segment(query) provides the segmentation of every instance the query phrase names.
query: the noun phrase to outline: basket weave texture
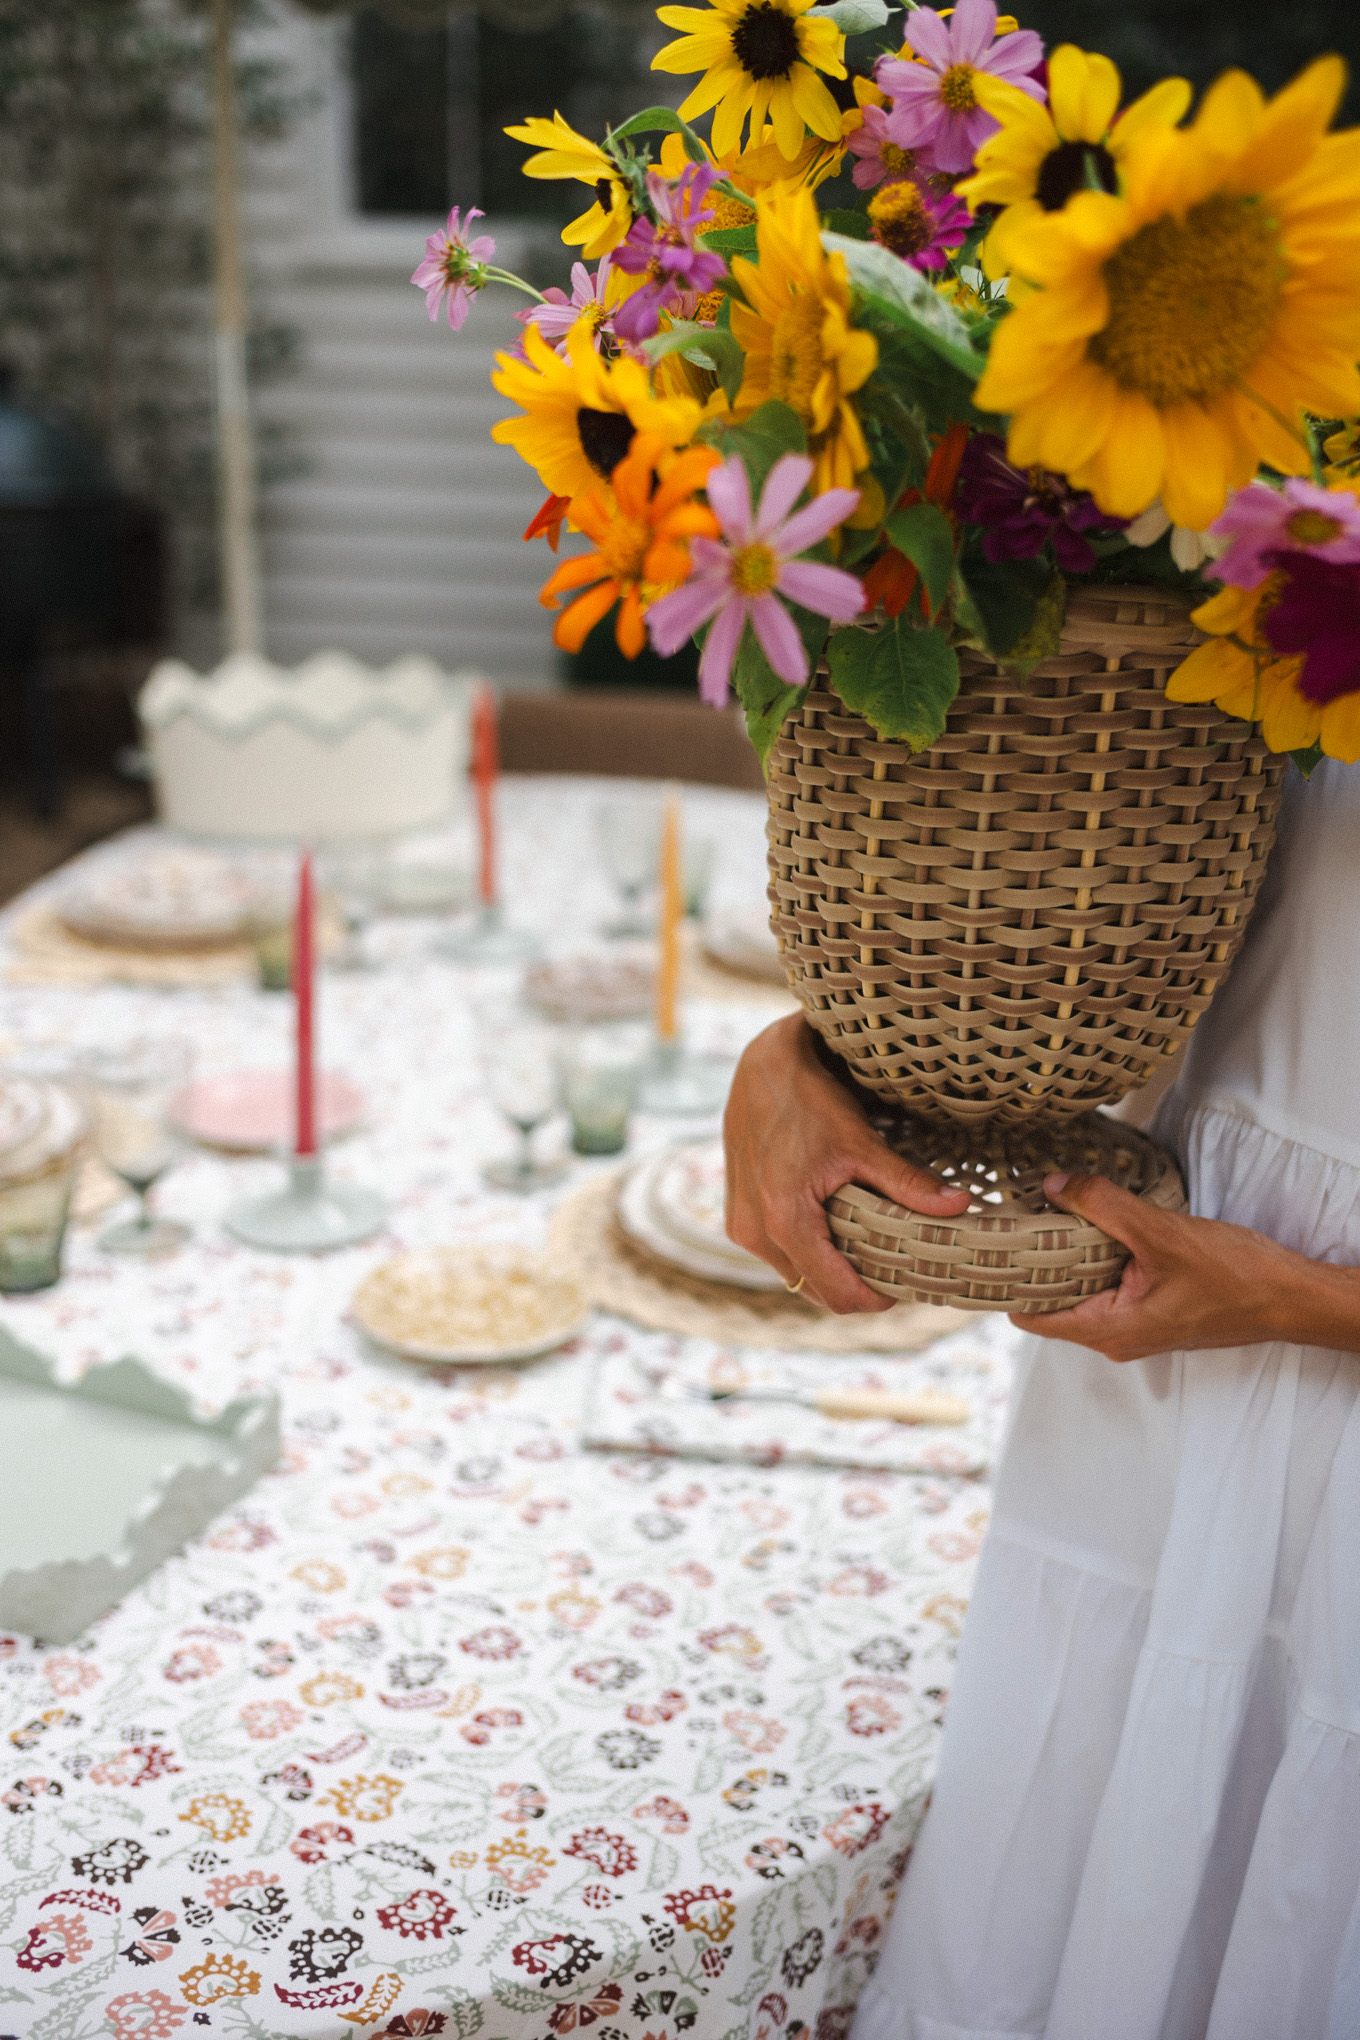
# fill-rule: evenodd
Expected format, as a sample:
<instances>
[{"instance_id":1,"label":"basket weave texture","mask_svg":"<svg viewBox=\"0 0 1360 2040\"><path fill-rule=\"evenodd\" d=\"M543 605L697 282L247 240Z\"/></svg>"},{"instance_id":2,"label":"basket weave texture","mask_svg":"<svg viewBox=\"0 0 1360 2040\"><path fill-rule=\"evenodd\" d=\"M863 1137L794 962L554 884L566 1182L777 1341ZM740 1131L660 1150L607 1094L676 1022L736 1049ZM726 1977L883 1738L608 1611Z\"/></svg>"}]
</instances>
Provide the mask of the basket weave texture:
<instances>
[{"instance_id":1,"label":"basket weave texture","mask_svg":"<svg viewBox=\"0 0 1360 2040\"><path fill-rule=\"evenodd\" d=\"M1044 1199L1043 1178L1050 1170L1103 1174L1161 1210L1184 1211L1187 1198L1172 1155L1151 1140L1094 1112L1085 1117L1012 1131L1009 1137L930 1122L894 1128L891 1143L952 1185L972 1191L973 1205L958 1219L925 1218L853 1183L830 1198L826 1211L834 1240L869 1286L897 1302L916 1301L975 1311L1015 1309L1044 1314L1066 1309L1119 1281L1129 1250L1084 1219L1052 1209Z\"/></svg>"},{"instance_id":2,"label":"basket weave texture","mask_svg":"<svg viewBox=\"0 0 1360 2040\"><path fill-rule=\"evenodd\" d=\"M1087 1111L1139 1085L1187 1039L1239 947L1272 843L1285 760L1268 752L1254 728L1208 705L1168 703L1165 679L1197 639L1187 600L1171 590L1113 587L1073 593L1059 651L1023 678L970 651L961 653L962 683L942 737L922 754L882 737L831 693L826 667L774 746L768 778L771 921L790 982L810 1020L863 1085L921 1118L1011 1124Z\"/></svg>"}]
</instances>

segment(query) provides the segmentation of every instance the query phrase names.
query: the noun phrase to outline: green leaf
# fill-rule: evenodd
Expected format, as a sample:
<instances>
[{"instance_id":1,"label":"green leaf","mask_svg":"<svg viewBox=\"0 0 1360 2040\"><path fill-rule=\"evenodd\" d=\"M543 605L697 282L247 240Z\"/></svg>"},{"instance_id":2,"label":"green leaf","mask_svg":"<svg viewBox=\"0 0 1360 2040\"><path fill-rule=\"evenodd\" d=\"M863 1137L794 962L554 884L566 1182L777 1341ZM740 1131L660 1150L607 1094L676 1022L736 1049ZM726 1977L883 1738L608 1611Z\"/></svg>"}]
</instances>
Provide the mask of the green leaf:
<instances>
[{"instance_id":1,"label":"green leaf","mask_svg":"<svg viewBox=\"0 0 1360 2040\"><path fill-rule=\"evenodd\" d=\"M729 401L735 400L744 374L745 356L730 328L677 320L664 332L643 343L643 351L653 365L677 351L688 361L717 375Z\"/></svg>"},{"instance_id":2,"label":"green leaf","mask_svg":"<svg viewBox=\"0 0 1360 2040\"><path fill-rule=\"evenodd\" d=\"M746 713L747 730L765 771L773 745L788 717L800 709L808 689L783 682L771 669L752 627L748 624L738 649L731 676L732 685ZM815 668L827 640L829 621L791 602L786 605L800 632L811 670Z\"/></svg>"},{"instance_id":3,"label":"green leaf","mask_svg":"<svg viewBox=\"0 0 1360 2040\"><path fill-rule=\"evenodd\" d=\"M1288 754L1296 765L1306 780L1311 777L1312 772L1321 761L1324 754L1319 741L1315 740L1312 744L1304 748L1295 749Z\"/></svg>"},{"instance_id":4,"label":"green leaf","mask_svg":"<svg viewBox=\"0 0 1360 2040\"><path fill-rule=\"evenodd\" d=\"M894 10L887 5L885 0L833 0L833 4L820 6L810 10L806 18L812 21L830 20L847 36L865 33L884 26Z\"/></svg>"},{"instance_id":5,"label":"green leaf","mask_svg":"<svg viewBox=\"0 0 1360 2040\"><path fill-rule=\"evenodd\" d=\"M806 438L801 421L792 409L777 399L770 399L738 427L716 421L701 429L696 436L717 448L725 459L736 453L743 459L750 480L753 502L758 501L766 478L778 459L788 452L806 453Z\"/></svg>"},{"instance_id":6,"label":"green leaf","mask_svg":"<svg viewBox=\"0 0 1360 2040\"><path fill-rule=\"evenodd\" d=\"M753 223L718 229L697 236L702 247L729 260L734 256L741 256L753 260L757 257L757 238L755 224Z\"/></svg>"},{"instance_id":7,"label":"green leaf","mask_svg":"<svg viewBox=\"0 0 1360 2040\"><path fill-rule=\"evenodd\" d=\"M1033 619L1029 627L1011 648L1006 660L1007 665L1030 670L1042 659L1053 656L1060 650L1062 629L1066 611L1067 583L1062 573L1055 568L1039 595Z\"/></svg>"},{"instance_id":8,"label":"green leaf","mask_svg":"<svg viewBox=\"0 0 1360 2040\"><path fill-rule=\"evenodd\" d=\"M894 543L919 572L928 597L931 614L937 615L948 591L954 564L954 535L948 520L934 504L922 503L891 512L885 520L885 527Z\"/></svg>"},{"instance_id":9,"label":"green leaf","mask_svg":"<svg viewBox=\"0 0 1360 2040\"><path fill-rule=\"evenodd\" d=\"M974 382L980 376L986 360L972 346L968 326L921 274L877 242L856 240L834 232L822 232L823 247L843 256L852 284L921 335L928 337L938 352Z\"/></svg>"},{"instance_id":10,"label":"green leaf","mask_svg":"<svg viewBox=\"0 0 1360 2040\"><path fill-rule=\"evenodd\" d=\"M866 212L842 208L833 208L824 215L822 222L824 230L858 242L867 242L870 237L870 223Z\"/></svg>"},{"instance_id":11,"label":"green leaf","mask_svg":"<svg viewBox=\"0 0 1360 2040\"><path fill-rule=\"evenodd\" d=\"M622 139L633 135L659 132L678 133L683 139L687 156L695 163L710 165L712 158L697 132L681 119L674 110L666 106L654 106L635 114L619 126L610 130L609 139Z\"/></svg>"},{"instance_id":12,"label":"green leaf","mask_svg":"<svg viewBox=\"0 0 1360 2040\"><path fill-rule=\"evenodd\" d=\"M1000 661L1009 660L1035 623L1040 600L1049 581L1050 568L1040 559L994 563L985 559L979 541L966 541L959 564L954 606L961 625L989 655Z\"/></svg>"},{"instance_id":13,"label":"green leaf","mask_svg":"<svg viewBox=\"0 0 1360 2040\"><path fill-rule=\"evenodd\" d=\"M831 636L828 656L833 684L846 706L863 715L883 737L906 741L914 751L924 750L942 734L949 707L959 688L958 656L940 629L915 627L904 614L875 633L852 627L839 630Z\"/></svg>"},{"instance_id":14,"label":"green leaf","mask_svg":"<svg viewBox=\"0 0 1360 2040\"><path fill-rule=\"evenodd\" d=\"M905 416L916 415L918 432L923 426L940 435L956 420L995 427L996 418L978 411L973 401L976 379L984 357L972 353L961 367L949 346L902 311L866 293L854 293L853 323L874 335L878 343L879 364L855 398L860 409L874 409L904 439L908 428L899 421Z\"/></svg>"}]
</instances>

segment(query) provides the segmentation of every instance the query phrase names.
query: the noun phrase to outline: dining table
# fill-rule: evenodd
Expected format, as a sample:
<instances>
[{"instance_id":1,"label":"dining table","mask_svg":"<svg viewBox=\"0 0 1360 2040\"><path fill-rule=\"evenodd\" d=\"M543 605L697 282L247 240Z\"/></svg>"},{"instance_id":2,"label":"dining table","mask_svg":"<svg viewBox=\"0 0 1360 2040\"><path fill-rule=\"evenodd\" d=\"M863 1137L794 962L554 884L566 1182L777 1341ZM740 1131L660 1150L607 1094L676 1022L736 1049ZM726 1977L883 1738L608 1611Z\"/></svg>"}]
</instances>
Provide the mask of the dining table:
<instances>
[{"instance_id":1,"label":"dining table","mask_svg":"<svg viewBox=\"0 0 1360 2040\"><path fill-rule=\"evenodd\" d=\"M439 954L436 916L387 915L370 932L374 968L321 972L317 1012L322 1064L346 1072L368 1101L362 1125L328 1151L334 1174L381 1190L390 1214L376 1238L326 1255L268 1253L237 1242L222 1226L229 1204L281 1181L279 1160L190 1147L155 1191L158 1209L193 1228L179 1253L143 1262L100 1249L100 1222L73 1225L56 1287L0 1300L0 1332L53 1360L61 1379L129 1354L212 1410L267 1389L282 1400L283 1452L270 1473L70 1644L0 1632L0 2040L446 2034L461 2039L844 2040L927 1802L961 1626L988 1513L987 1470L903 1474L856 1466L707 1460L583 1445L582 1417L594 1371L617 1353L672 1354L687 1342L598 1310L565 1349L512 1365L439 1366L406 1360L368 1343L347 1313L359 1281L398 1250L444 1244L541 1246L560 1200L613 1164L574 1157L561 1183L524 1196L486 1187L480 1169L513 1140L478 1071L475 1014L516 996L515 973L461 965ZM191 1042L199 1076L289 1065L292 1001L243 979L184 986L46 983L0 976L0 1055L170 1033ZM557 954L589 944L616 904L594 840L598 804L642 785L546 775L504 778L498 793L503 912ZM715 908L748 913L764 898L763 800L748 792L684 787L684 829L715 843ZM686 1042L732 1059L780 1008L779 991L734 979L726 994L685 1001ZM19 920L72 880L156 845L154 824L83 853L0 915L0 973ZM982 1318L991 1402L1001 1408L1009 1337ZM629 1155L646 1154L697 1123L637 1118Z\"/></svg>"}]
</instances>

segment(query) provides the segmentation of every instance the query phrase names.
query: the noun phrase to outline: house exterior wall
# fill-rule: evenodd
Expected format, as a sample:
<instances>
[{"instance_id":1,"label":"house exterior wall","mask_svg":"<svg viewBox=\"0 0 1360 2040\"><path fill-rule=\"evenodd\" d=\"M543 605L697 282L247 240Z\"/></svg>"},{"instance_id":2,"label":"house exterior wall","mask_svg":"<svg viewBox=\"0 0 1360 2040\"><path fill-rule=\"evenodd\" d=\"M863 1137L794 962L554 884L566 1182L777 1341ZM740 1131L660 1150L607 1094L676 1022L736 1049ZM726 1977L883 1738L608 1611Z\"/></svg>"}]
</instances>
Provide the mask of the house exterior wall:
<instances>
[{"instance_id":1,"label":"house exterior wall","mask_svg":"<svg viewBox=\"0 0 1360 2040\"><path fill-rule=\"evenodd\" d=\"M517 294L494 287L475 305L461 335L431 324L409 278L436 219L365 220L352 209L344 20L318 20L278 0L271 23L251 36L249 49L282 58L311 105L284 143L252 151L247 172L246 217L254 309L298 335L298 367L254 393L258 425L282 428L287 456L304 471L265 490L261 535L267 651L283 664L335 646L375 664L418 650L451 669L472 668L519 687L556 684L550 619L536 599L548 565L543 546L524 546L520 536L544 497L536 477L510 450L492 445L489 427L509 410L487 381L495 349L504 345ZM495 222L499 259L514 270L526 258L529 229Z\"/></svg>"}]
</instances>

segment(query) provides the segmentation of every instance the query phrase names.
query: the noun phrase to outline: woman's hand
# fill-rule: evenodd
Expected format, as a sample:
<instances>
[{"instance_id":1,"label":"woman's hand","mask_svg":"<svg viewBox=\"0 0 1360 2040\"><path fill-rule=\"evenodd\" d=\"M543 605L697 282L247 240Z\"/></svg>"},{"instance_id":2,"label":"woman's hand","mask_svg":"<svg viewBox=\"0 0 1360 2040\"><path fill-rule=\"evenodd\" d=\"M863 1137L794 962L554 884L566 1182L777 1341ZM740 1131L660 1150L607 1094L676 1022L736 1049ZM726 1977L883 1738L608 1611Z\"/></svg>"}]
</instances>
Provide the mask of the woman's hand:
<instances>
[{"instance_id":1,"label":"woman's hand","mask_svg":"<svg viewBox=\"0 0 1360 2040\"><path fill-rule=\"evenodd\" d=\"M1170 1351L1230 1347L1279 1340L1340 1351L1360 1351L1360 1271L1315 1262L1248 1228L1159 1210L1100 1176L1054 1176L1045 1179L1045 1192L1051 1204L1084 1217L1132 1250L1120 1283L1059 1314L1014 1314L1011 1321L1023 1330L1093 1348L1113 1361L1126 1361Z\"/></svg>"},{"instance_id":2,"label":"woman's hand","mask_svg":"<svg viewBox=\"0 0 1360 2040\"><path fill-rule=\"evenodd\" d=\"M839 1313L883 1311L892 1301L869 1288L833 1244L823 1204L842 1186L854 1181L915 1211L934 1216L955 1216L968 1207L967 1192L949 1189L927 1171L902 1160L874 1133L852 1093L820 1062L809 1023L798 1013L769 1026L747 1047L735 1075L724 1121L727 1168L727 1228L730 1238L774 1267L791 1288L805 1280L805 1293Z\"/></svg>"}]
</instances>

